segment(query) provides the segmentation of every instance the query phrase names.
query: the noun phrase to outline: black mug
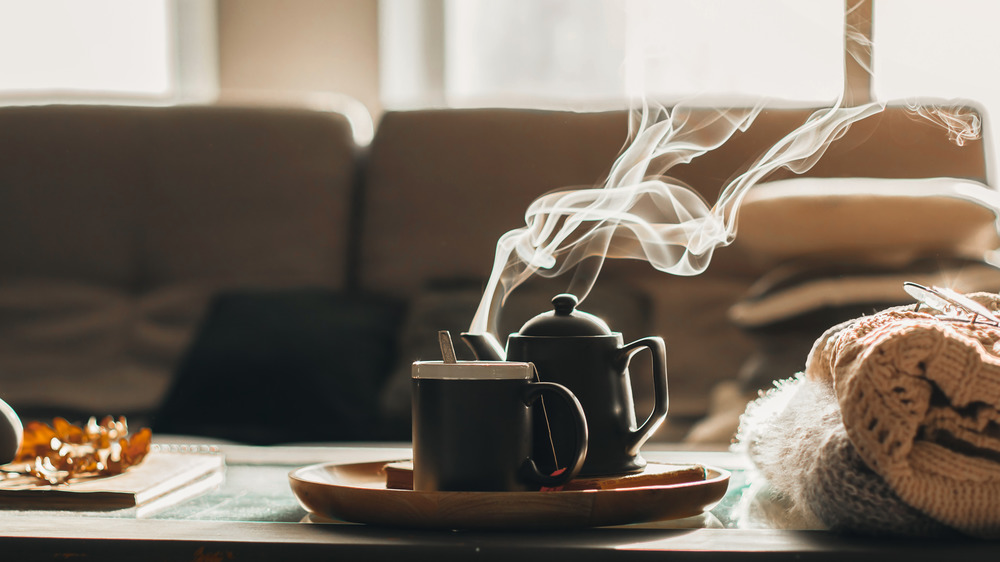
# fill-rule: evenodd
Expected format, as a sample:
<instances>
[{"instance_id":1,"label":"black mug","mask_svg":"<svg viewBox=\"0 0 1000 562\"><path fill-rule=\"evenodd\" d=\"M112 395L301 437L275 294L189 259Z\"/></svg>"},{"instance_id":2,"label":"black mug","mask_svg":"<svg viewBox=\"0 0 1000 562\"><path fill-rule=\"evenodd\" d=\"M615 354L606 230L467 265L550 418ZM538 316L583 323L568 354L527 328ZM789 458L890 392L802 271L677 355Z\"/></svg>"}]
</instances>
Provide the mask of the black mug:
<instances>
[{"instance_id":1,"label":"black mug","mask_svg":"<svg viewBox=\"0 0 1000 562\"><path fill-rule=\"evenodd\" d=\"M556 383L537 382L533 365L529 363L466 361L447 363L439 361L418 361L412 365L413 489L419 491L527 491L562 485L577 475L585 460L588 438L586 421L579 400L565 387ZM557 396L567 404L575 423L575 441L565 470L557 474L546 474L540 471L532 455L532 405L544 395Z\"/></svg>"}]
</instances>

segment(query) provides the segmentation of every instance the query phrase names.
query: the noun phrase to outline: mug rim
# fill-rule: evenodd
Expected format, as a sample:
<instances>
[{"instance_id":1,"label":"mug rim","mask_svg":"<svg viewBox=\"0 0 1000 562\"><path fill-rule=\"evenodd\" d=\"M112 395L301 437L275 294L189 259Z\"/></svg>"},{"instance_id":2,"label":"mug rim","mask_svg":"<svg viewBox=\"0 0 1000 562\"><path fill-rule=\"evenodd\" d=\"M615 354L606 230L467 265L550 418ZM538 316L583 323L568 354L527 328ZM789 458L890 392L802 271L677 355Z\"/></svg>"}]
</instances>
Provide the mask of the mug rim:
<instances>
[{"instance_id":1,"label":"mug rim","mask_svg":"<svg viewBox=\"0 0 1000 562\"><path fill-rule=\"evenodd\" d=\"M533 364L528 362L461 360L454 363L450 363L439 360L413 362L411 370L411 378L415 380L479 380L483 381L498 380L532 380L536 372ZM468 369L472 365L477 365L475 371Z\"/></svg>"}]
</instances>

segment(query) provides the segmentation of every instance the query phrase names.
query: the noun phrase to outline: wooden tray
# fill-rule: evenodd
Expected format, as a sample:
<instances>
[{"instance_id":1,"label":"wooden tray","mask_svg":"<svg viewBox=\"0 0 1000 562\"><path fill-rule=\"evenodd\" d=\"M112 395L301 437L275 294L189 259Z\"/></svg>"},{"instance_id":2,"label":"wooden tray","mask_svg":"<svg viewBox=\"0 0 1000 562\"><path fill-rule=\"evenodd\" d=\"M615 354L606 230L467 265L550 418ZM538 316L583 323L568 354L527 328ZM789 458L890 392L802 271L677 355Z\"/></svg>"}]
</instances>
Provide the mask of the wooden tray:
<instances>
[{"instance_id":1,"label":"wooden tray","mask_svg":"<svg viewBox=\"0 0 1000 562\"><path fill-rule=\"evenodd\" d=\"M536 492L424 492L386 488L384 468L390 461L349 464L317 464L296 469L289 474L291 489L303 507L315 515L351 522L390 526L438 529L540 529L577 528L618 525L685 518L697 515L722 498L727 491L730 473L722 469L706 466L706 480L673 485L615 489Z\"/></svg>"}]
</instances>

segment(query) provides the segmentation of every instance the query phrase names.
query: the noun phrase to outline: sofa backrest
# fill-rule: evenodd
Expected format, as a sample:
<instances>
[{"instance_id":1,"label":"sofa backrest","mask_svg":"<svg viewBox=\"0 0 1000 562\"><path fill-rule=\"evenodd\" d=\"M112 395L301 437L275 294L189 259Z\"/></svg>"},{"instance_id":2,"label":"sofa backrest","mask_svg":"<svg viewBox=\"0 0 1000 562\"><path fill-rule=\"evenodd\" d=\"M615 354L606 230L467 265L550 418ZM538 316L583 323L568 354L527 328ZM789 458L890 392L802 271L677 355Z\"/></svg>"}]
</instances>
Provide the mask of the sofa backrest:
<instances>
[{"instance_id":1,"label":"sofa backrest","mask_svg":"<svg viewBox=\"0 0 1000 562\"><path fill-rule=\"evenodd\" d=\"M360 285L373 290L411 296L436 278L485 278L490 272L493 247L503 232L524 225L523 214L533 200L547 191L564 188L600 186L628 139L628 115L622 111L587 113L501 109L390 111L382 119L370 149L366 178L359 269ZM983 140L973 138L962 145L950 142L944 129L897 106L853 125L803 177L925 178L942 176L987 181ZM690 185L709 202L715 202L722 187L761 153L808 119L813 109L770 109L762 112L748 130L736 133L724 146L670 170L670 175ZM770 181L797 176L782 168L766 178Z\"/></svg>"},{"instance_id":2,"label":"sofa backrest","mask_svg":"<svg viewBox=\"0 0 1000 562\"><path fill-rule=\"evenodd\" d=\"M342 115L303 110L227 107L73 106L0 107L0 395L18 407L41 403L70 410L124 412L147 410L157 404L170 380L173 366L188 342L210 296L216 291L240 287L318 286L339 289L346 285L349 225L356 178L356 151L349 125Z\"/></svg>"},{"instance_id":3,"label":"sofa backrest","mask_svg":"<svg viewBox=\"0 0 1000 562\"><path fill-rule=\"evenodd\" d=\"M480 280L489 275L494 245L503 232L523 224L523 213L534 198L547 191L568 186L590 186L601 182L628 136L621 114L552 112L506 109L394 111L383 115L369 152L366 173L359 271L360 284L368 289L411 297L435 279L462 278Z\"/></svg>"}]
</instances>

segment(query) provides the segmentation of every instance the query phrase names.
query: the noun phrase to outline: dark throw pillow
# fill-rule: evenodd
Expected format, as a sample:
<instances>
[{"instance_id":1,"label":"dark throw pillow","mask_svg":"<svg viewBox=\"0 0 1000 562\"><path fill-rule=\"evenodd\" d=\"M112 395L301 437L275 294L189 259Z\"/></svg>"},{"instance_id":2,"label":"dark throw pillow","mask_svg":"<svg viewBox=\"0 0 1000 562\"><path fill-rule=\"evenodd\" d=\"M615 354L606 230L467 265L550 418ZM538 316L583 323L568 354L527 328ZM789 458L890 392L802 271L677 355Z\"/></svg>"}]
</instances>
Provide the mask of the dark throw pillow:
<instances>
[{"instance_id":1,"label":"dark throw pillow","mask_svg":"<svg viewBox=\"0 0 1000 562\"><path fill-rule=\"evenodd\" d=\"M394 301L370 296L339 293L323 289L299 289L232 292L218 295L210 305L199 331L178 367L176 379L153 424L155 432L214 437L250 444L371 440L380 438L381 431L376 397L395 361L396 338L403 308Z\"/></svg>"}]
</instances>

